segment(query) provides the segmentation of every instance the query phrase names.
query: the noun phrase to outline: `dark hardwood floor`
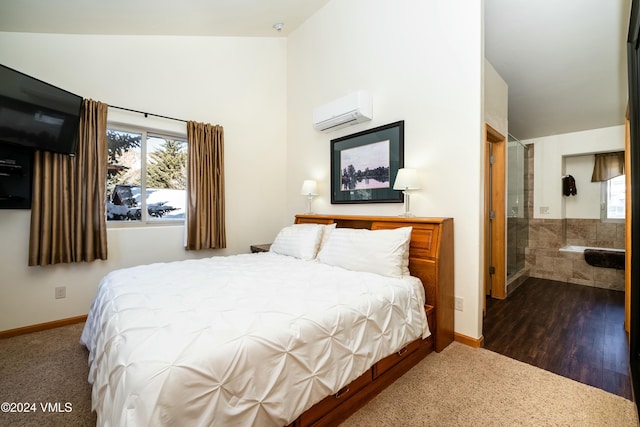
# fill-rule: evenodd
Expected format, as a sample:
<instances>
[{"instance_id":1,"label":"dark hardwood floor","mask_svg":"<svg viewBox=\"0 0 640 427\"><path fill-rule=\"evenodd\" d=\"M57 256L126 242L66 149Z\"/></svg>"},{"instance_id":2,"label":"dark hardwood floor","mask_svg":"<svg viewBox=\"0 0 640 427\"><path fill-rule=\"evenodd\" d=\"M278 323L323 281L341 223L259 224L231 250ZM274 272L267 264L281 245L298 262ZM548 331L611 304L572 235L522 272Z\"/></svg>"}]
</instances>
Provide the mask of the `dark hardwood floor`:
<instances>
[{"instance_id":1,"label":"dark hardwood floor","mask_svg":"<svg viewBox=\"0 0 640 427\"><path fill-rule=\"evenodd\" d=\"M483 330L485 348L492 351L618 395L632 400L629 366L629 347L624 325L624 293L622 292L535 278L529 278L505 300L487 298L487 307Z\"/></svg>"}]
</instances>

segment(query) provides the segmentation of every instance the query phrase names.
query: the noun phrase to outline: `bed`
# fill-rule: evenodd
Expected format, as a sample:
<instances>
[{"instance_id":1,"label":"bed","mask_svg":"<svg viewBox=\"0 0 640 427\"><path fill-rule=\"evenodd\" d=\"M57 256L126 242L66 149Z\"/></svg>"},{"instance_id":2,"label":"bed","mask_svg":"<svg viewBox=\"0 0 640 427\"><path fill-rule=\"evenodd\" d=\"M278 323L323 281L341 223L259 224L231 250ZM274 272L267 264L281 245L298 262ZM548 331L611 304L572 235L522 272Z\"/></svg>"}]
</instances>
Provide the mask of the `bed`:
<instances>
[{"instance_id":1,"label":"bed","mask_svg":"<svg viewBox=\"0 0 640 427\"><path fill-rule=\"evenodd\" d=\"M453 220L441 219L299 215L292 226L281 229L269 252L146 265L114 271L102 279L80 340L89 350L89 380L92 384L92 405L97 414L99 425L291 425L295 426L335 424L345 418L434 349L438 352L453 340Z\"/></svg>"}]
</instances>

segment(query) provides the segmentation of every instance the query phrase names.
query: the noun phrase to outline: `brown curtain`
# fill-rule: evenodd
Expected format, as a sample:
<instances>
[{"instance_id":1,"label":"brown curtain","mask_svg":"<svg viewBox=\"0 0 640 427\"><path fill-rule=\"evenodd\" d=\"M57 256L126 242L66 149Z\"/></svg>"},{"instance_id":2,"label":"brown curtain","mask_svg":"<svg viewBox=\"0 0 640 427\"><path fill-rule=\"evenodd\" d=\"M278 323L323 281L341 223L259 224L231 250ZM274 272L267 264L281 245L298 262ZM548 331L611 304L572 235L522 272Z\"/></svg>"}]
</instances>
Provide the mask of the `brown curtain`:
<instances>
[{"instance_id":1,"label":"brown curtain","mask_svg":"<svg viewBox=\"0 0 640 427\"><path fill-rule=\"evenodd\" d=\"M29 266L88 261L99 259L107 260L107 249L105 207L107 152L106 127L108 105L99 102L85 99L83 101L78 138L76 157L37 150L34 156L33 187L29 257Z\"/></svg>"},{"instance_id":2,"label":"brown curtain","mask_svg":"<svg viewBox=\"0 0 640 427\"><path fill-rule=\"evenodd\" d=\"M188 121L187 126L188 148L188 180L187 235L186 249L195 250L226 247L224 180L224 134L221 126Z\"/></svg>"},{"instance_id":3,"label":"brown curtain","mask_svg":"<svg viewBox=\"0 0 640 427\"><path fill-rule=\"evenodd\" d=\"M624 165L625 161L624 156L624 151L618 152L598 154L595 155L595 162L591 182L602 182L624 174Z\"/></svg>"}]
</instances>

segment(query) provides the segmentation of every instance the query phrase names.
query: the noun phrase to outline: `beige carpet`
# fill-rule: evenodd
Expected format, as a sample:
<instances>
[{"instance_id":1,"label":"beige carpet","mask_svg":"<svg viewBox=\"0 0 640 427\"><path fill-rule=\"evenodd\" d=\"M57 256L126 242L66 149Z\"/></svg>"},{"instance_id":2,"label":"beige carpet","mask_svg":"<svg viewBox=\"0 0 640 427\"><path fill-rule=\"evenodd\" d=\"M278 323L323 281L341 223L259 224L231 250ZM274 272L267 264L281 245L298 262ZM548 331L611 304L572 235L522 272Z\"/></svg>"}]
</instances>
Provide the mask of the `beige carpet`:
<instances>
[{"instance_id":1,"label":"beige carpet","mask_svg":"<svg viewBox=\"0 0 640 427\"><path fill-rule=\"evenodd\" d=\"M0 341L0 406L5 402L20 404L28 403L35 412L0 412L0 426L86 426L95 425L96 417L91 411L91 389L88 381L88 350L78 342L84 323L20 336Z\"/></svg>"},{"instance_id":2,"label":"beige carpet","mask_svg":"<svg viewBox=\"0 0 640 427\"><path fill-rule=\"evenodd\" d=\"M634 403L618 396L556 375L483 349L474 349L454 342L441 353L432 354L345 422L343 426L608 426L639 426ZM0 402L35 403L35 413L0 413L0 426L94 426L96 418L90 409L90 387L88 383L87 351L78 342L83 323L0 341Z\"/></svg>"},{"instance_id":3,"label":"beige carpet","mask_svg":"<svg viewBox=\"0 0 640 427\"><path fill-rule=\"evenodd\" d=\"M626 399L515 360L484 349L475 349L455 342L440 353L433 353L346 421L342 426L573 426L638 426L638 418L634 403Z\"/></svg>"}]
</instances>

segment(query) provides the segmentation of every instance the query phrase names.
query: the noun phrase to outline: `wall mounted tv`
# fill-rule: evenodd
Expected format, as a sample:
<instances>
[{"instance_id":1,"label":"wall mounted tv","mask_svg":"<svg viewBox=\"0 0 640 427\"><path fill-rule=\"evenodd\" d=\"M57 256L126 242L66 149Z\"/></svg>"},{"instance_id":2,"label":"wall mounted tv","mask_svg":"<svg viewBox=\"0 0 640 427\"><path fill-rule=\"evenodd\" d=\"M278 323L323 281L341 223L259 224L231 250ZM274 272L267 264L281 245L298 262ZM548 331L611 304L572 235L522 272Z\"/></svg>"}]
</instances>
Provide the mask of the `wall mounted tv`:
<instances>
[{"instance_id":1,"label":"wall mounted tv","mask_svg":"<svg viewBox=\"0 0 640 427\"><path fill-rule=\"evenodd\" d=\"M74 94L0 64L0 143L7 143L29 148L49 151L71 155L75 155L77 144L77 137L83 98Z\"/></svg>"}]
</instances>

